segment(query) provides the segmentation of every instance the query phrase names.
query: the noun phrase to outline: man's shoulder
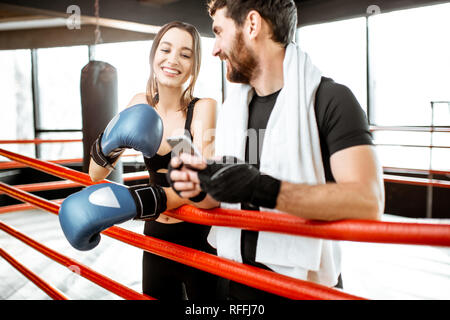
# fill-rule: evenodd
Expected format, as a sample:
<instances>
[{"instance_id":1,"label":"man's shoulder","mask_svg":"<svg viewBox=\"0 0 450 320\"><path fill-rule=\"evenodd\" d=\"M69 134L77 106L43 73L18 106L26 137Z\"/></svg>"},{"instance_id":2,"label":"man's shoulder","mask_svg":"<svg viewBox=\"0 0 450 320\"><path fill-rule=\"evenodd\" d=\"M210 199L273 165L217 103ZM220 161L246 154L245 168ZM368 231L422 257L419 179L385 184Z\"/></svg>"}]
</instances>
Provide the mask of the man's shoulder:
<instances>
[{"instance_id":1,"label":"man's shoulder","mask_svg":"<svg viewBox=\"0 0 450 320\"><path fill-rule=\"evenodd\" d=\"M360 119L361 122L366 122L364 111L353 93L347 86L337 83L332 78L322 77L322 79L316 94L315 107L315 111L318 125L320 130L324 132L328 131L331 127L343 127L352 126L356 123L356 119ZM342 125L337 125L339 123Z\"/></svg>"},{"instance_id":2,"label":"man's shoulder","mask_svg":"<svg viewBox=\"0 0 450 320\"><path fill-rule=\"evenodd\" d=\"M350 89L346 86L342 84L336 82L331 78L326 77L322 76L321 81L317 90L316 99L326 101L335 100L339 100L347 98L353 95Z\"/></svg>"},{"instance_id":3,"label":"man's shoulder","mask_svg":"<svg viewBox=\"0 0 450 320\"><path fill-rule=\"evenodd\" d=\"M361 109L360 105L352 91L345 85L335 82L332 78L322 77L321 81L317 90L315 100L315 109L317 114L321 114L338 111L343 112L350 112Z\"/></svg>"}]
</instances>

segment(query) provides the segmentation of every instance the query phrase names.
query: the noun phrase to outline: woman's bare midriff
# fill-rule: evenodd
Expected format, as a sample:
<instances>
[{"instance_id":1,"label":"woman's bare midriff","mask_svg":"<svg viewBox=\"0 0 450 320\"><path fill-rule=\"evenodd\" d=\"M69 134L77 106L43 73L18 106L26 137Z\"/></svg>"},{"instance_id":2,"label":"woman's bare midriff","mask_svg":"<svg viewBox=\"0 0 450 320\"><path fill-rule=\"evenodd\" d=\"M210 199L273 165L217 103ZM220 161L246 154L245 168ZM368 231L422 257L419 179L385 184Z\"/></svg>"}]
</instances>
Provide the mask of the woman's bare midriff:
<instances>
[{"instance_id":1,"label":"woman's bare midriff","mask_svg":"<svg viewBox=\"0 0 450 320\"><path fill-rule=\"evenodd\" d=\"M184 222L183 221L169 216L164 214L160 214L160 216L155 220L160 223L171 224L182 222ZM165 174L167 173L167 169L160 169L156 172ZM168 152L170 152L170 149L163 150L162 149L161 154L165 154ZM161 150L161 148L159 149Z\"/></svg>"},{"instance_id":2,"label":"woman's bare midriff","mask_svg":"<svg viewBox=\"0 0 450 320\"><path fill-rule=\"evenodd\" d=\"M167 216L167 215L162 214L155 220L160 223L171 224L182 222L184 221L178 219Z\"/></svg>"}]
</instances>

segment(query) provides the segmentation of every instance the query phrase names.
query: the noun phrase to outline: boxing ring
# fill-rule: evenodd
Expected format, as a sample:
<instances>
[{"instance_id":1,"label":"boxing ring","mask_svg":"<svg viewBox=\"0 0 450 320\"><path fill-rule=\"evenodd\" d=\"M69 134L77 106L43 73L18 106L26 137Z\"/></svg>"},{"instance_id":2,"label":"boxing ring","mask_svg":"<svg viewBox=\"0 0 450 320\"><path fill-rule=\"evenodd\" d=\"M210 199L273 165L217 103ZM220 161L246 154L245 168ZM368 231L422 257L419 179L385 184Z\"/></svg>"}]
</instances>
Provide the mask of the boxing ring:
<instances>
[{"instance_id":1,"label":"boxing ring","mask_svg":"<svg viewBox=\"0 0 450 320\"><path fill-rule=\"evenodd\" d=\"M342 241L403 245L450 247L450 224L353 220L344 220L329 222L306 220L289 214L220 209L204 210L186 205L175 210L165 212L166 215L188 222L209 225L235 227L251 230L272 232ZM334 289L232 261L203 252L144 235L119 226L114 226L102 232L102 235L117 240L123 245L150 252L164 257L240 283L285 297L298 300L358 300L367 298L345 292L345 278L344 290ZM0 214L38 208L57 215L62 199L50 201L30 193L36 191L87 186L94 184L88 175L60 165L74 160L48 162L28 157L0 148L0 155L13 161L0 164L0 169L16 168L23 166L32 168L65 180L60 181L11 186L0 181L0 192L23 202L19 204L0 207ZM121 298L129 300L143 300L154 299L120 283L75 259L61 253L35 240L0 220L0 229L8 235L22 242L53 261ZM44 277L29 269L17 259L15 252L8 252L0 247L0 255L16 269L43 291L52 299L69 299L63 292L45 281ZM385 175L385 181L450 188L450 183L446 181L432 180ZM137 173L128 175L124 173L124 181L147 178L148 174ZM66 251L70 244L66 242L58 245ZM99 247L107 245L104 237ZM97 183L111 182L105 179Z\"/></svg>"}]
</instances>

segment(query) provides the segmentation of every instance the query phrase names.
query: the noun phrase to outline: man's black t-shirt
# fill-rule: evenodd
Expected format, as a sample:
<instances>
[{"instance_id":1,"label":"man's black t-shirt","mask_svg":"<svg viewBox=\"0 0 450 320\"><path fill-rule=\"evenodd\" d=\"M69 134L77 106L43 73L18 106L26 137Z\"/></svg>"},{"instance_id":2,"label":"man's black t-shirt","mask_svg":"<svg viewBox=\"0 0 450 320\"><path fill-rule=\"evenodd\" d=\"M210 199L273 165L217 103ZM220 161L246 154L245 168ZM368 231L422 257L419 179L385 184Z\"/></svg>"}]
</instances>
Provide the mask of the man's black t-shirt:
<instances>
[{"instance_id":1,"label":"man's black t-shirt","mask_svg":"<svg viewBox=\"0 0 450 320\"><path fill-rule=\"evenodd\" d=\"M346 86L336 83L331 78L322 77L321 82L316 93L315 106L315 112L321 147L322 158L327 182L335 182L330 167L330 156L336 152L349 147L358 145L373 144L366 117L364 112L353 94ZM259 147L251 150L257 150L257 163L256 165L259 169L260 158L264 137L264 131L266 127L280 90L267 96L260 96L254 95L249 105L249 110L248 129L253 129L259 134L256 135ZM247 139L246 150L246 162L249 162L250 157L249 152L249 142Z\"/></svg>"},{"instance_id":2,"label":"man's black t-shirt","mask_svg":"<svg viewBox=\"0 0 450 320\"><path fill-rule=\"evenodd\" d=\"M373 145L372 136L369 130L368 123L365 114L357 100L351 91L346 86L336 83L331 78L322 77L321 82L316 93L315 102L315 112L319 135L323 165L327 182L335 182L330 166L330 157L336 152L349 147L360 145ZM263 144L264 134L270 115L280 91L278 91L270 95L262 97L255 95L249 105L249 109L248 130L252 129L259 133L256 135L259 148L249 147L249 139L247 139L246 150L246 162L249 162L250 157L249 150L258 150L256 165L259 169L261 149ZM255 262L256 246L258 232L242 230L241 239L241 252L244 263L265 267ZM260 210L248 203L242 203L241 208L247 210Z\"/></svg>"}]
</instances>

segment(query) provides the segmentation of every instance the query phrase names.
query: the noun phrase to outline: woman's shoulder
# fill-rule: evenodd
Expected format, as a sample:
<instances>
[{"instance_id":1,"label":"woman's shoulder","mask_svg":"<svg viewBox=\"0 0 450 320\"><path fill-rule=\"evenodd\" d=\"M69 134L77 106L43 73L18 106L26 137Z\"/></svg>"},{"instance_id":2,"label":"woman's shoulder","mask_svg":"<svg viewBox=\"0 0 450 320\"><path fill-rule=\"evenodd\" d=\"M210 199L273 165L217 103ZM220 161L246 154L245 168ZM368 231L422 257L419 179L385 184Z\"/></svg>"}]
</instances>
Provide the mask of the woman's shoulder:
<instances>
[{"instance_id":1,"label":"woman's shoulder","mask_svg":"<svg viewBox=\"0 0 450 320\"><path fill-rule=\"evenodd\" d=\"M195 120L199 120L203 122L208 121L215 121L216 115L217 104L216 100L215 100L211 98L200 98L195 104L195 106L193 110L193 119Z\"/></svg>"},{"instance_id":2,"label":"woman's shoulder","mask_svg":"<svg viewBox=\"0 0 450 320\"><path fill-rule=\"evenodd\" d=\"M128 107L138 104L148 104L147 97L145 92L141 92L134 95L130 101L127 106Z\"/></svg>"},{"instance_id":3,"label":"woman's shoulder","mask_svg":"<svg viewBox=\"0 0 450 320\"><path fill-rule=\"evenodd\" d=\"M217 106L217 102L215 99L211 98L200 98L196 101L195 106L195 108L208 108L215 107Z\"/></svg>"}]
</instances>

